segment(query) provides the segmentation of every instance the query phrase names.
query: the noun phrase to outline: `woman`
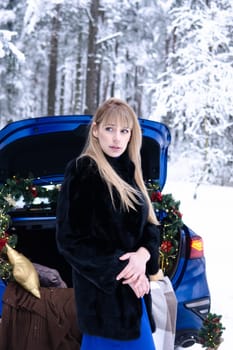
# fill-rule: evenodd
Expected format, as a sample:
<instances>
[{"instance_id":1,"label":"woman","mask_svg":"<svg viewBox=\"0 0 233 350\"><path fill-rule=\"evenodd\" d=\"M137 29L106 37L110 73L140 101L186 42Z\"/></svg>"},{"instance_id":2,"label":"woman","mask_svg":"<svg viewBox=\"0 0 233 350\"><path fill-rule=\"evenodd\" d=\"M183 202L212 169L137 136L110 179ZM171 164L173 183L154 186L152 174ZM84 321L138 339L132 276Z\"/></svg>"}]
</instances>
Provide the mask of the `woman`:
<instances>
[{"instance_id":1,"label":"woman","mask_svg":"<svg viewBox=\"0 0 233 350\"><path fill-rule=\"evenodd\" d=\"M157 220L144 183L141 168L140 152L142 137L139 122L134 112L128 104L118 98L110 98L98 108L90 126L87 142L81 155L67 165L64 181L60 193L57 210L57 241L58 249L72 267L77 309L78 325L83 335L82 350L89 350L130 349L140 349L155 350L152 338L152 332L155 328L151 312L151 301L148 275L157 273L158 269L159 245L160 238Z\"/></svg>"}]
</instances>

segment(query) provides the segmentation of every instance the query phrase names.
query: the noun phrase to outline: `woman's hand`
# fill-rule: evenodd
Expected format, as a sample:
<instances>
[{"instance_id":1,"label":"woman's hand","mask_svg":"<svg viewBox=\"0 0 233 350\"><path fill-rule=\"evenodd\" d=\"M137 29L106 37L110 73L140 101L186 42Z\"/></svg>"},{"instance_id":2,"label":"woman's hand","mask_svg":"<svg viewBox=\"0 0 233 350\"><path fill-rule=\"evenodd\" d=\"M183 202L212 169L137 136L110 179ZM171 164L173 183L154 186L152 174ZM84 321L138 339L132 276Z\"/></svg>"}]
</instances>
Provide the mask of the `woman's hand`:
<instances>
[{"instance_id":1,"label":"woman's hand","mask_svg":"<svg viewBox=\"0 0 233 350\"><path fill-rule=\"evenodd\" d=\"M150 257L150 255L146 248L142 247L135 252L123 254L120 258L120 260L129 260L129 261L126 267L120 272L116 278L117 280L124 279L123 284L133 284L133 286L135 282L140 281L140 277L141 277L145 276L146 266L146 264Z\"/></svg>"},{"instance_id":2,"label":"woman's hand","mask_svg":"<svg viewBox=\"0 0 233 350\"><path fill-rule=\"evenodd\" d=\"M144 296L144 295L149 293L150 288L150 284L148 278L147 279L146 275L141 275L136 282L129 283L129 285L132 289L137 297L138 298L140 298Z\"/></svg>"}]
</instances>

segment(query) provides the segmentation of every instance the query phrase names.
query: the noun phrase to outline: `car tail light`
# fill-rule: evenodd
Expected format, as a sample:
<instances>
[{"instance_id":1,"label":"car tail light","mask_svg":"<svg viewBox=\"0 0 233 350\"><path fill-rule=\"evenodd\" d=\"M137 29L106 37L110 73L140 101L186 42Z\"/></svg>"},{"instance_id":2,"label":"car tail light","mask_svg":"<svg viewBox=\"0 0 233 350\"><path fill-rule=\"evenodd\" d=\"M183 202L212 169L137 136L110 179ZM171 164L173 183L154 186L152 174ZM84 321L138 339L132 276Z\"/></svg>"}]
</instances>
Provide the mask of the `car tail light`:
<instances>
[{"instance_id":1,"label":"car tail light","mask_svg":"<svg viewBox=\"0 0 233 350\"><path fill-rule=\"evenodd\" d=\"M201 237L200 236L196 236L192 238L191 237L190 246L190 259L195 259L200 258L204 256L204 250L203 241Z\"/></svg>"}]
</instances>

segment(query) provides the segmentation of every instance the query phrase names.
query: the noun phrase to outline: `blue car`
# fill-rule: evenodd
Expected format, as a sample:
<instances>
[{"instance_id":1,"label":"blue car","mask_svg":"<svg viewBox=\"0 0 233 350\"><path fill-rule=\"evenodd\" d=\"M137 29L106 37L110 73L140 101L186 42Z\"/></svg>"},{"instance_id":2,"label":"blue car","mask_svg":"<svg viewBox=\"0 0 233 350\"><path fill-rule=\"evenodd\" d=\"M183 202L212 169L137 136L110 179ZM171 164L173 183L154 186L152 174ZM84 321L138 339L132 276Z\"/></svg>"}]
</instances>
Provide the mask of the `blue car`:
<instances>
[{"instance_id":1,"label":"blue car","mask_svg":"<svg viewBox=\"0 0 233 350\"><path fill-rule=\"evenodd\" d=\"M55 187L62 183L65 167L69 160L79 155L84 145L88 129L92 116L84 115L74 115L33 118L14 122L4 127L0 132L0 180L1 184L14 177L25 178L32 178L35 185L44 188ZM204 319L210 310L210 294L207 281L205 261L202 238L183 223L177 233L177 244L174 262L170 268L168 274L175 292L178 304L176 332L176 346L187 348L200 341L198 335ZM56 249L55 234L55 204L42 199L38 202L36 200L29 205L22 205L13 209L9 212L11 219L10 231L16 234L18 240L16 249L24 254L32 261L58 270L62 278L68 286L72 286L71 269ZM167 154L171 139L170 132L166 125L153 121L139 118L143 136L143 141L141 153L142 157L142 165L145 182L155 184L161 192L166 182L167 170ZM163 214L158 210L158 215Z\"/></svg>"}]
</instances>

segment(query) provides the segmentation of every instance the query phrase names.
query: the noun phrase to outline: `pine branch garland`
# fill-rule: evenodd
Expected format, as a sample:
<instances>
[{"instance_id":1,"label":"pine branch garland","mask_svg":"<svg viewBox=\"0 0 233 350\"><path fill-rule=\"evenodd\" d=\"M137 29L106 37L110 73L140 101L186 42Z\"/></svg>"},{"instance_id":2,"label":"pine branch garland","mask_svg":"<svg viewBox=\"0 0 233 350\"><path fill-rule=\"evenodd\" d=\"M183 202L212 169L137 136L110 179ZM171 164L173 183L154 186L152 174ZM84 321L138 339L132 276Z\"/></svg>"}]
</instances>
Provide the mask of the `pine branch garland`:
<instances>
[{"instance_id":1,"label":"pine branch garland","mask_svg":"<svg viewBox=\"0 0 233 350\"><path fill-rule=\"evenodd\" d=\"M222 337L223 331L225 328L222 324L221 320L222 316L214 313L208 313L208 314L204 321L201 329L199 333L200 341L200 343L203 345L201 346L207 350L216 350L220 347L219 346L223 340Z\"/></svg>"},{"instance_id":2,"label":"pine branch garland","mask_svg":"<svg viewBox=\"0 0 233 350\"><path fill-rule=\"evenodd\" d=\"M177 259L179 247L180 234L180 230L183 226L182 215L179 210L180 202L174 200L172 194L162 194L160 190L159 186L156 182L150 181L147 184L148 192L153 206L157 217L160 222L161 237L160 254L160 266L166 276L172 271Z\"/></svg>"}]
</instances>

